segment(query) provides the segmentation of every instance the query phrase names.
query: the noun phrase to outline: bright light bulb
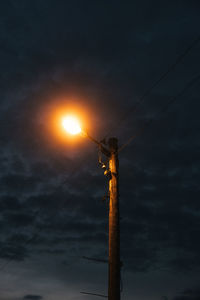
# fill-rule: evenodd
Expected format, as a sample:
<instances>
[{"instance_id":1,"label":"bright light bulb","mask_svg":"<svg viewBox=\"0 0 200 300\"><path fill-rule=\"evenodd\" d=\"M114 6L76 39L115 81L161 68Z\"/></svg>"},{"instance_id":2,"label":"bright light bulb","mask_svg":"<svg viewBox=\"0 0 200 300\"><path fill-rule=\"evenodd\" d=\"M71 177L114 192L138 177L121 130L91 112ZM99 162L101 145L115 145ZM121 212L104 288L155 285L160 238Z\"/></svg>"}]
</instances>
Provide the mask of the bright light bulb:
<instances>
[{"instance_id":1,"label":"bright light bulb","mask_svg":"<svg viewBox=\"0 0 200 300\"><path fill-rule=\"evenodd\" d=\"M69 133L73 135L79 134L82 131L81 128L80 124L77 118L73 116L68 116L62 119L62 124L65 130Z\"/></svg>"}]
</instances>

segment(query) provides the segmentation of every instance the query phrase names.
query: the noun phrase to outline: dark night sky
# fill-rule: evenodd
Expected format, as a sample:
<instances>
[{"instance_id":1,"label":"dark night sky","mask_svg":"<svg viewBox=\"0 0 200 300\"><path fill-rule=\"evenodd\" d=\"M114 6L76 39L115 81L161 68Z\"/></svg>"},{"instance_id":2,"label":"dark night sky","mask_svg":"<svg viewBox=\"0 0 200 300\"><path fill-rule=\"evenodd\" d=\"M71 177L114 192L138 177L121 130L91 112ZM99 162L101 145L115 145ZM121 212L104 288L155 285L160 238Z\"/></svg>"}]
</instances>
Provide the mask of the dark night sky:
<instances>
[{"instance_id":1,"label":"dark night sky","mask_svg":"<svg viewBox=\"0 0 200 300\"><path fill-rule=\"evenodd\" d=\"M101 200L107 191L107 181L98 165L97 147L81 137L73 140L56 134L52 124L57 111L73 106L85 115L91 135L99 139L107 134L118 137L121 146L131 135L137 134L145 122L163 108L171 97L175 96L196 76L200 74L200 43L195 45L176 68L152 90L135 112L132 110L138 99L170 66L200 34L200 2L196 0L159 1L49 0L5 0L0 2L0 97L0 149L0 300L46 300L61 299L85 300L93 297L81 295L80 291L107 294L107 265L84 260L81 256L86 256L107 259L108 205ZM181 97L162 114L158 114L153 123L127 147L120 154L121 255L124 266L122 271L123 287L122 299L152 300L159 299L182 300L200 300L199 278L200 274L200 233L199 172L200 162L199 81L188 89ZM128 113L127 118L119 122Z\"/></svg>"}]
</instances>

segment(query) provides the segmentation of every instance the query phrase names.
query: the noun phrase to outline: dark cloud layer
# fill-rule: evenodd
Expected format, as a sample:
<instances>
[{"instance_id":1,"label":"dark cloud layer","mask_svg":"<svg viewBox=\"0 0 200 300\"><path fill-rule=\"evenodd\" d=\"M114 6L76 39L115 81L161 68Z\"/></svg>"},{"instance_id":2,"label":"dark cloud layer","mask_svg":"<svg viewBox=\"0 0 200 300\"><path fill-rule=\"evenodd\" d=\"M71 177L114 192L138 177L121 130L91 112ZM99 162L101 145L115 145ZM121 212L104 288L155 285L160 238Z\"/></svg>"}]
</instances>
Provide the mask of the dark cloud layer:
<instances>
[{"instance_id":1,"label":"dark cloud layer","mask_svg":"<svg viewBox=\"0 0 200 300\"><path fill-rule=\"evenodd\" d=\"M198 288L191 288L193 289L188 289L184 290L181 294L180 292L180 295L175 297L174 300L196 300L200 299L200 289Z\"/></svg>"},{"instance_id":2,"label":"dark cloud layer","mask_svg":"<svg viewBox=\"0 0 200 300\"><path fill-rule=\"evenodd\" d=\"M11 1L0 2L0 60L1 64L0 87L1 100L0 109L0 224L1 228L0 243L0 256L2 262L17 263L20 271L32 259L39 257L41 265L47 259L50 265L55 260L59 266L52 266L55 282L69 279L69 272L61 270L63 266L77 265L81 256L107 258L108 203L102 200L108 189L106 179L98 166L96 148L83 138L76 143L58 142L50 127L50 115L57 108L72 104L85 111L89 117L91 134L100 139L108 133L118 136L120 146L132 135L137 134L147 120L161 110L170 98L178 94L193 77L199 74L200 44L196 45L179 65L145 98L143 103L133 112L139 98L199 35L199 5L198 1L115 1ZM199 83L196 83L162 115L158 115L153 123L120 154L121 251L124 268L132 276L160 270L184 275L184 282L200 270L200 241L199 167L199 146ZM176 300L198 300L198 290L190 290L176 296ZM26 300L41 300L44 292L34 290L21 293ZM71 270L71 286L80 283L87 266L81 265L78 279ZM93 273L88 271L87 283L92 282ZM101 283L105 269L101 270L98 277ZM127 299L132 299L132 295L127 291ZM60 297L57 290L53 298ZM50 269L44 277L50 275Z\"/></svg>"},{"instance_id":3,"label":"dark cloud layer","mask_svg":"<svg viewBox=\"0 0 200 300\"><path fill-rule=\"evenodd\" d=\"M39 295L27 295L22 298L25 300L41 300L43 297Z\"/></svg>"}]
</instances>

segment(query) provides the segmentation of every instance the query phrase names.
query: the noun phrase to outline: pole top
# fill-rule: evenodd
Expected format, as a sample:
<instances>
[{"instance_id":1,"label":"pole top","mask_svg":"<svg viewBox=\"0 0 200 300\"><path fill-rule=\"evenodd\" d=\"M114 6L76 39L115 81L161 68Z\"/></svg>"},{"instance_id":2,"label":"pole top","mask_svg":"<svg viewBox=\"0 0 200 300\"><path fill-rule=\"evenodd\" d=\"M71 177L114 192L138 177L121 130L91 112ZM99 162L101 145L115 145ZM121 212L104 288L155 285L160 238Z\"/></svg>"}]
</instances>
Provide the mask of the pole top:
<instances>
[{"instance_id":1,"label":"pole top","mask_svg":"<svg viewBox=\"0 0 200 300\"><path fill-rule=\"evenodd\" d=\"M118 149L118 139L115 137L111 137L113 138L109 138L108 142L110 150L113 151L117 151Z\"/></svg>"}]
</instances>

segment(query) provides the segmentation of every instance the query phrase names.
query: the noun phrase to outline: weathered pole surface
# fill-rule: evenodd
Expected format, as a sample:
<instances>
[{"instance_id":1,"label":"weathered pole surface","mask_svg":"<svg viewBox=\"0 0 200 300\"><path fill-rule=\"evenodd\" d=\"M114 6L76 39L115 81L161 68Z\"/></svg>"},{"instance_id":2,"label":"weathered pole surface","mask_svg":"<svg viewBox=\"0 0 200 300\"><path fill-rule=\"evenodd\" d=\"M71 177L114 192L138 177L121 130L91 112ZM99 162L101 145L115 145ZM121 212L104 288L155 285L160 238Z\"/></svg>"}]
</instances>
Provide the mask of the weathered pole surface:
<instances>
[{"instance_id":1,"label":"weathered pole surface","mask_svg":"<svg viewBox=\"0 0 200 300\"><path fill-rule=\"evenodd\" d=\"M120 235L119 212L119 205L118 182L118 168L119 164L118 159L118 140L115 138L110 138L109 141L110 156L109 161L109 168L111 173L111 177L109 181L109 193L110 197L109 206L109 272L108 293L108 300L120 300Z\"/></svg>"}]
</instances>

